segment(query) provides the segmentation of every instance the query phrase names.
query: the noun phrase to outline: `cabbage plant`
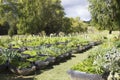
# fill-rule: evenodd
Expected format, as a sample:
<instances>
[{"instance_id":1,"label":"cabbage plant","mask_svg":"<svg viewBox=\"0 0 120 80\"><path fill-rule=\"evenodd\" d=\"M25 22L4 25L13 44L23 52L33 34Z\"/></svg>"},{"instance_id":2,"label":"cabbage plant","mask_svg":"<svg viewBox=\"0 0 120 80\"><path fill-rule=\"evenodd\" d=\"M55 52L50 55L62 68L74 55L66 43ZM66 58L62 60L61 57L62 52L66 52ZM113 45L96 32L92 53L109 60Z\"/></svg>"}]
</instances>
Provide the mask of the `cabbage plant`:
<instances>
[{"instance_id":1,"label":"cabbage plant","mask_svg":"<svg viewBox=\"0 0 120 80\"><path fill-rule=\"evenodd\" d=\"M113 76L114 76L115 73L120 73L120 51L118 49L114 48L113 48L111 49L105 54L100 55L100 54L97 56L94 62L94 66L95 65L102 69L106 72L110 72L110 76L112 72Z\"/></svg>"}]
</instances>

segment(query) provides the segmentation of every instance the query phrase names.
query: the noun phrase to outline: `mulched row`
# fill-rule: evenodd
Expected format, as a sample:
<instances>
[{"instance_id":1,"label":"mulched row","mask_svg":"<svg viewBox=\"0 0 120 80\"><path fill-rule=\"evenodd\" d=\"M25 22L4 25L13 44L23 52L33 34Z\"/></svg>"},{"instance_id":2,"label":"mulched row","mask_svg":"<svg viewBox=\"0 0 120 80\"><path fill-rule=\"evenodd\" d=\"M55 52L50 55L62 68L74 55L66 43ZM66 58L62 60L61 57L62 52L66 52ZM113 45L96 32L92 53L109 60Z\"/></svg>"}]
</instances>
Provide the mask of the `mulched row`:
<instances>
[{"instance_id":1,"label":"mulched row","mask_svg":"<svg viewBox=\"0 0 120 80\"><path fill-rule=\"evenodd\" d=\"M48 68L48 67L52 67L54 65L58 63L60 63L71 58L72 56L72 54L77 53L82 53L90 49L94 46L96 46L102 43L103 42L97 41L98 42L94 42L88 43L89 44L82 46L84 47L78 46L77 49L72 50L60 55L56 56L57 57L50 56L44 60L43 61L39 60L32 62L30 62L30 66L25 68L18 68L11 64L12 63L7 62L4 64L0 65L0 72L9 71L12 73L19 75L28 75L33 73L38 70L42 70ZM18 48L16 49L12 49L20 52L26 51L24 50L28 50L28 48L24 47L19 49ZM23 62L25 58L30 58L35 56L31 56L29 55L25 54L21 56L23 56ZM39 54L38 56L45 57L43 56L47 56L49 55ZM61 44L63 44L62 42Z\"/></svg>"}]
</instances>

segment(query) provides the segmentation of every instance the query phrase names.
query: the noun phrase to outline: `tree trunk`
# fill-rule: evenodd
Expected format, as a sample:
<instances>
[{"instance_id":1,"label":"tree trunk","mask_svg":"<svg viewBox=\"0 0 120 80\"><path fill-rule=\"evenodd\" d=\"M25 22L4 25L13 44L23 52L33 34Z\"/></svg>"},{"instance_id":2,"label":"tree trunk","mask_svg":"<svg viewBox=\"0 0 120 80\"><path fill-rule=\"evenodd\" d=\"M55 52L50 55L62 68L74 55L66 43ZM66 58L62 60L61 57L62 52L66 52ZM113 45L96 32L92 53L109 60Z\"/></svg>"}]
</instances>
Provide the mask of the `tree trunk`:
<instances>
[{"instance_id":1,"label":"tree trunk","mask_svg":"<svg viewBox=\"0 0 120 80\"><path fill-rule=\"evenodd\" d=\"M120 31L119 29L119 34L118 39L120 39Z\"/></svg>"},{"instance_id":2,"label":"tree trunk","mask_svg":"<svg viewBox=\"0 0 120 80\"><path fill-rule=\"evenodd\" d=\"M109 34L112 34L112 30L109 30Z\"/></svg>"}]
</instances>

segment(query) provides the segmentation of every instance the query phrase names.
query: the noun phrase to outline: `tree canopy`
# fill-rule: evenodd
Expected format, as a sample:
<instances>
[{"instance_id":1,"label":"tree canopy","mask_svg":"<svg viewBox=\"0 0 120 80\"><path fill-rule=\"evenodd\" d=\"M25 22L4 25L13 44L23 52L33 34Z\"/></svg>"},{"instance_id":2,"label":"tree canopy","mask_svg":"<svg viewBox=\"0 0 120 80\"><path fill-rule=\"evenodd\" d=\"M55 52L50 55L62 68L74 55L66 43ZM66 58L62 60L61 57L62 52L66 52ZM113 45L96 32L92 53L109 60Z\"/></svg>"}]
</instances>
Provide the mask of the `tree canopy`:
<instances>
[{"instance_id":1,"label":"tree canopy","mask_svg":"<svg viewBox=\"0 0 120 80\"><path fill-rule=\"evenodd\" d=\"M45 30L46 34L54 33L58 33L62 31L63 32L68 33L73 31L73 32L75 31L70 28L75 25L70 18L66 17L65 18L65 14L63 6L61 4L61 0L0 0L0 22L1 26L4 26L6 22L6 25L7 23L5 30L9 30L8 33L8 34L12 33L13 34L37 34ZM75 26L79 27L78 26L80 27L79 21L75 20L74 21L77 25ZM78 28L77 31L79 31ZM75 29L77 28L72 28Z\"/></svg>"},{"instance_id":2,"label":"tree canopy","mask_svg":"<svg viewBox=\"0 0 120 80\"><path fill-rule=\"evenodd\" d=\"M92 17L92 22L99 25L100 26L99 29L106 29L111 31L114 30L118 30L119 29L120 31L120 15L119 17L120 13L120 0L89 0L90 4L89 7Z\"/></svg>"}]
</instances>

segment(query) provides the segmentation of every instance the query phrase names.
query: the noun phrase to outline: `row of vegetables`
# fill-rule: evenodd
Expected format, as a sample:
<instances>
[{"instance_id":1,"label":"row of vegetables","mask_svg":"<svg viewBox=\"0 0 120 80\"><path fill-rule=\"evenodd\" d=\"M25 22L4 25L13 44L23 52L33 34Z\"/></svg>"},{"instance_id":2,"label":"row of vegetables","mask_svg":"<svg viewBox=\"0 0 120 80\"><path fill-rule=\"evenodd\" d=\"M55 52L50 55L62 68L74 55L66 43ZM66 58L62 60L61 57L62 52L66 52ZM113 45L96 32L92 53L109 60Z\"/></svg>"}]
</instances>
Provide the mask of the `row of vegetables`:
<instances>
[{"instance_id":1,"label":"row of vegetables","mask_svg":"<svg viewBox=\"0 0 120 80\"><path fill-rule=\"evenodd\" d=\"M87 40L83 38L73 37L69 37L55 38L57 37L51 38L47 38L43 37L43 39L38 37L37 38L29 39L25 39L24 43L20 43L22 42L21 40L13 39L13 40L9 42L9 46L2 46L0 50L0 71L1 73L6 71L12 73L10 72L20 75L27 75L32 73L38 70L44 69L52 66L57 63L61 63L60 62L71 58L72 54L78 52L82 52L87 50L91 48L96 45L100 44L102 43L98 41L92 42ZM49 39L48 42L47 41L46 43L47 39ZM44 41L45 39L45 43L43 43Z\"/></svg>"},{"instance_id":2,"label":"row of vegetables","mask_svg":"<svg viewBox=\"0 0 120 80\"><path fill-rule=\"evenodd\" d=\"M103 44L94 48L93 50L89 51L90 54L88 58L81 62L76 65L74 65L71 69L72 71L70 72L69 70L69 74L71 74L71 72L74 73L72 72L76 73L75 71L77 70L78 71L80 72L77 72L77 75L81 75L81 71L82 72L87 72L84 74L82 73L83 75L87 76L86 75L88 76L89 75L93 76L94 73L94 76L97 76L92 78L92 80L120 80L120 45L119 47L120 42L118 39L118 41L108 42L106 42ZM100 77L101 75L101 79Z\"/></svg>"}]
</instances>

